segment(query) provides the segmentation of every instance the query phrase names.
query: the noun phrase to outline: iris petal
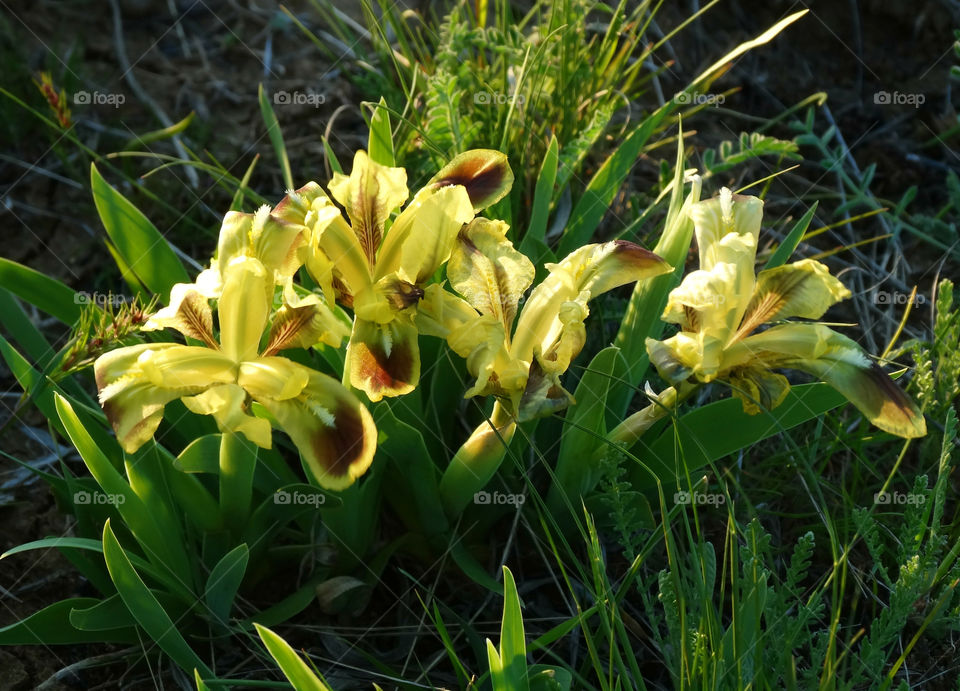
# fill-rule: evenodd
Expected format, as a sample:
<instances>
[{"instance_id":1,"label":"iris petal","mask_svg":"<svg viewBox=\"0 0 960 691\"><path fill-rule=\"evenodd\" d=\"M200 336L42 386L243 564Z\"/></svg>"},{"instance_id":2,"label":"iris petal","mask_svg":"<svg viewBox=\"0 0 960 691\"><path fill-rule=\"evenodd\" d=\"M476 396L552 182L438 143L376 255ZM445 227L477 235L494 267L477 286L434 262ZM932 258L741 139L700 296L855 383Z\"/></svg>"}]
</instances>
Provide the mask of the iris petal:
<instances>
[{"instance_id":1,"label":"iris petal","mask_svg":"<svg viewBox=\"0 0 960 691\"><path fill-rule=\"evenodd\" d=\"M337 381L325 375L310 370L308 383L299 396L281 401L269 398L256 398L272 415L298 448L304 460L321 486L330 489L342 489L350 485L368 469L373 459L377 437L376 430L370 413L352 394Z\"/></svg>"},{"instance_id":2,"label":"iris petal","mask_svg":"<svg viewBox=\"0 0 960 691\"><path fill-rule=\"evenodd\" d=\"M420 371L420 362L417 327L401 317L383 325L359 319L355 320L347 352L347 363L351 385L365 392L372 402L380 401L384 396L399 396L413 391L419 381Z\"/></svg>"}]
</instances>

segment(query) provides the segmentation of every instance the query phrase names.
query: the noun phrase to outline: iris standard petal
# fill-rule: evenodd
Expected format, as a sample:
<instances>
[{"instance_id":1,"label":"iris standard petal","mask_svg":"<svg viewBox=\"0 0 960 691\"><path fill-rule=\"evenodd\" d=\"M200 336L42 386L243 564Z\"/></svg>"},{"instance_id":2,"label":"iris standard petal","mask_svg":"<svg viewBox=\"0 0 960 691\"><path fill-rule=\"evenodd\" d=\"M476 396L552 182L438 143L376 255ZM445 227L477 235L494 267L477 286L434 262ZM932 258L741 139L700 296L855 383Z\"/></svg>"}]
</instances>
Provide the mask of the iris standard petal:
<instances>
[{"instance_id":1,"label":"iris standard petal","mask_svg":"<svg viewBox=\"0 0 960 691\"><path fill-rule=\"evenodd\" d=\"M505 222L476 218L459 232L447 266L447 276L453 288L481 313L493 316L503 324L505 333L511 333L520 300L533 281L535 274L535 269L531 261L514 247L506 237L508 227Z\"/></svg>"},{"instance_id":2,"label":"iris standard petal","mask_svg":"<svg viewBox=\"0 0 960 691\"><path fill-rule=\"evenodd\" d=\"M475 215L465 188L459 186L445 188L424 198L416 198L399 214L387 233L376 263L375 279L380 279L392 273L411 283L420 284L428 280L449 257L455 239L463 224L469 222Z\"/></svg>"},{"instance_id":3,"label":"iris standard petal","mask_svg":"<svg viewBox=\"0 0 960 691\"><path fill-rule=\"evenodd\" d=\"M169 305L151 316L143 327L144 331L160 330L166 328L173 328L185 336L202 341L210 348L220 349L213 336L212 312L206 298L198 291L194 284L175 284L171 290Z\"/></svg>"},{"instance_id":4,"label":"iris standard petal","mask_svg":"<svg viewBox=\"0 0 960 691\"><path fill-rule=\"evenodd\" d=\"M720 241L729 234L752 237L754 249L757 245L762 218L763 201L756 197L733 194L728 188L723 188L717 197L695 203L691 207L691 215L697 240L701 269L710 270L718 261L722 261Z\"/></svg>"},{"instance_id":5,"label":"iris standard petal","mask_svg":"<svg viewBox=\"0 0 960 691\"><path fill-rule=\"evenodd\" d=\"M267 324L274 290L273 278L258 259L243 256L235 258L226 268L223 290L218 305L221 347L224 354L236 362L255 359L258 353L260 339Z\"/></svg>"},{"instance_id":6,"label":"iris standard petal","mask_svg":"<svg viewBox=\"0 0 960 691\"><path fill-rule=\"evenodd\" d=\"M292 282L288 282L284 288L283 303L274 316L264 355L272 355L281 350L288 348L308 348L321 343L337 348L345 337L349 336L350 327L335 315L329 305L317 295L312 294L300 296L293 287Z\"/></svg>"},{"instance_id":7,"label":"iris standard petal","mask_svg":"<svg viewBox=\"0 0 960 691\"><path fill-rule=\"evenodd\" d=\"M333 197L345 208L353 230L369 266L373 267L382 239L384 226L392 211L402 205L409 193L406 184L406 169L386 166L376 163L362 150L355 153L352 170L349 176L339 173L335 174L328 187Z\"/></svg>"}]
</instances>

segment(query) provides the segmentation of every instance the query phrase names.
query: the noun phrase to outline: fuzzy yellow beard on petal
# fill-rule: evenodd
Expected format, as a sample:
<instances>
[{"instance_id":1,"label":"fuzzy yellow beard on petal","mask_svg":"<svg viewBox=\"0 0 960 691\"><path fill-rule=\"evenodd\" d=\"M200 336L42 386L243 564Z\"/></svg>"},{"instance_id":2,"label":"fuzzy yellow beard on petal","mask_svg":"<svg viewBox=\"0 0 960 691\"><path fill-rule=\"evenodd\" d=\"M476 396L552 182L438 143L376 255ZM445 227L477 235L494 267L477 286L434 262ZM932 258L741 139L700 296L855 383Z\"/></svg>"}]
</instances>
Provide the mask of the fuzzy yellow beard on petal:
<instances>
[{"instance_id":1,"label":"fuzzy yellow beard on petal","mask_svg":"<svg viewBox=\"0 0 960 691\"><path fill-rule=\"evenodd\" d=\"M347 351L347 362L351 385L365 392L372 401L376 402L385 397L399 396L413 391L419 381L420 371L420 361L417 329L408 319L398 318L386 324L377 324L357 318L355 321Z\"/></svg>"},{"instance_id":2,"label":"fuzzy yellow beard on petal","mask_svg":"<svg viewBox=\"0 0 960 691\"><path fill-rule=\"evenodd\" d=\"M132 454L153 436L161 421L166 404L178 398L200 393L206 385L195 379L187 386L160 388L154 385L141 366L142 360L150 358L153 354L184 347L177 344L142 344L113 350L99 357L94 366L97 385L101 404L122 448Z\"/></svg>"},{"instance_id":3,"label":"fuzzy yellow beard on petal","mask_svg":"<svg viewBox=\"0 0 960 691\"><path fill-rule=\"evenodd\" d=\"M344 489L367 471L374 457L377 438L376 428L369 412L347 389L331 377L311 371L308 384L299 396L281 401L265 398L257 400L274 416L278 424L297 446L303 459L319 484L328 489Z\"/></svg>"}]
</instances>

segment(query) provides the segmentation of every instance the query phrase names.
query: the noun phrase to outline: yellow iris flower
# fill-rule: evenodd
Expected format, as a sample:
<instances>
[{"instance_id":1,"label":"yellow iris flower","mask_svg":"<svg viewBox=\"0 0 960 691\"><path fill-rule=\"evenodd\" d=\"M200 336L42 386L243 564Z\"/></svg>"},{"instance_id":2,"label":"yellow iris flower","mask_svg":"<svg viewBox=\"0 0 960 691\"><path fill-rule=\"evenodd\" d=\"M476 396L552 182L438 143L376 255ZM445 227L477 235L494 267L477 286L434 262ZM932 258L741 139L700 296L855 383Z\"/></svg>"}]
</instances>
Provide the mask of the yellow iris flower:
<instances>
[{"instance_id":1,"label":"yellow iris flower","mask_svg":"<svg viewBox=\"0 0 960 691\"><path fill-rule=\"evenodd\" d=\"M532 291L521 310L518 303L535 278L533 264L506 239L506 223L477 218L459 233L446 270L451 286L462 298L435 284L427 287L416 318L421 332L445 338L452 349L466 360L468 370L477 380L465 395L496 395L507 407L511 417L521 421L551 413L567 406L573 399L558 381L587 341L584 321L589 313L588 300L626 283L670 272L669 264L656 255L630 242L618 241L588 245L576 250L557 264L548 264L549 275Z\"/></svg>"},{"instance_id":2,"label":"yellow iris flower","mask_svg":"<svg viewBox=\"0 0 960 691\"><path fill-rule=\"evenodd\" d=\"M219 339L214 334L212 311L200 285L179 283L171 292L171 304L149 319L146 329L173 328L205 345L149 343L125 347L103 354L94 365L101 403L124 451L132 453L155 435L167 403L179 398L194 413L212 415L223 433L240 433L262 448L271 447L271 423L250 413L251 401L261 404L296 445L319 483L329 489L343 489L366 471L373 459L377 434L370 414L354 395L333 378L275 354L284 348L307 347L323 341L337 346L347 330L318 296L298 297L289 281L297 263L287 257L298 242L293 232L282 234L283 226L262 211L255 216L228 215L217 258L203 282L218 295ZM277 281L285 282L281 308L271 310Z\"/></svg>"},{"instance_id":3,"label":"yellow iris flower","mask_svg":"<svg viewBox=\"0 0 960 691\"><path fill-rule=\"evenodd\" d=\"M762 215L762 201L754 197L735 195L725 188L717 198L695 203L691 210L699 249L700 269L687 275L671 293L662 319L680 325L679 333L663 341L647 339L647 351L658 372L670 383L725 381L731 386L734 395L741 399L746 412L754 414L780 405L790 389L787 378L772 369L794 369L807 372L837 389L880 429L909 439L926 434L924 418L916 406L854 341L821 324L785 321L792 318L820 319L829 307L851 295L821 262L806 259L755 274L754 266ZM777 324L758 333L759 326Z\"/></svg>"},{"instance_id":4,"label":"yellow iris flower","mask_svg":"<svg viewBox=\"0 0 960 691\"><path fill-rule=\"evenodd\" d=\"M349 221L315 182L289 194L273 212L281 220L307 228L306 243L299 256L323 291L353 310L355 318L347 349L346 380L374 401L411 392L420 378L420 359L415 316L427 282L448 259L458 232L477 212L505 196L514 179L503 153L476 149L457 156L423 187L390 223L391 214L407 201L406 170L375 163L363 150L356 153L350 175L336 174L328 186L331 195L345 210Z\"/></svg>"}]
</instances>

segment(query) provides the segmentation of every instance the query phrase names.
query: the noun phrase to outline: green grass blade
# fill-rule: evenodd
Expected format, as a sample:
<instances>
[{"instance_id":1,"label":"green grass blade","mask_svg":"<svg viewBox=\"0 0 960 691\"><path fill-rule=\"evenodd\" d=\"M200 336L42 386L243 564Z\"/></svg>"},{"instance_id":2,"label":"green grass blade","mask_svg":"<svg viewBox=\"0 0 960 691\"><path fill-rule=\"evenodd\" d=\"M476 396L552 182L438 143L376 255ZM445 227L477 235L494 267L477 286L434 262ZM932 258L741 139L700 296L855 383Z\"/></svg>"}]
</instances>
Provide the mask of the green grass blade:
<instances>
[{"instance_id":1,"label":"green grass blade","mask_svg":"<svg viewBox=\"0 0 960 691\"><path fill-rule=\"evenodd\" d=\"M104 526L103 537L103 547L105 562L120 595L129 610L142 628L171 659L185 671L199 670L206 676L212 675L211 671L181 636L174 623L153 594L139 576L113 533L108 520Z\"/></svg>"},{"instance_id":2,"label":"green grass blade","mask_svg":"<svg viewBox=\"0 0 960 691\"><path fill-rule=\"evenodd\" d=\"M493 691L513 691L512 687L508 683L501 659L494 644L488 638L486 642L488 662L490 673L490 678Z\"/></svg>"},{"instance_id":3,"label":"green grass blade","mask_svg":"<svg viewBox=\"0 0 960 691\"><path fill-rule=\"evenodd\" d=\"M680 281L693 236L693 224L685 210L686 206L700 200L700 183L696 178L690 192L684 200L684 172L685 156L682 129L678 135L678 145L670 201L663 231L653 251L674 267L674 272L637 283L622 319L614 344L620 348L628 366L626 380L630 387L620 387L611 393L609 406L618 418L626 414L633 391L645 377L649 365L645 344L646 337L659 338L665 325L660 318L669 293Z\"/></svg>"},{"instance_id":4,"label":"green grass blade","mask_svg":"<svg viewBox=\"0 0 960 691\"><path fill-rule=\"evenodd\" d=\"M676 424L667 428L658 439L647 446L643 441L639 442L645 467L632 466L631 479L638 486L650 487L656 483L647 468L665 484L685 477L685 473L693 472L720 458L738 451L780 432L822 415L844 403L844 397L824 382L793 386L785 399L776 409L757 415L749 415L743 411L741 400L729 398L702 406L681 416Z\"/></svg>"},{"instance_id":5,"label":"green grass blade","mask_svg":"<svg viewBox=\"0 0 960 691\"><path fill-rule=\"evenodd\" d=\"M448 522L440 499L437 469L428 451L422 434L414 427L398 419L388 403L376 407L374 411L375 424L383 438L378 449L387 455L403 476L402 480L408 484L411 495L403 498L402 501L412 501L416 509L424 533L428 535L445 533L448 529Z\"/></svg>"},{"instance_id":6,"label":"green grass blade","mask_svg":"<svg viewBox=\"0 0 960 691\"><path fill-rule=\"evenodd\" d=\"M285 186L289 190L296 189L293 179L289 159L281 130L275 113L264 91L262 83L258 89L258 97L262 118L267 129L267 133L277 156Z\"/></svg>"},{"instance_id":7,"label":"green grass blade","mask_svg":"<svg viewBox=\"0 0 960 691\"><path fill-rule=\"evenodd\" d=\"M92 162L91 167L91 187L95 204L107 234L127 266L149 290L157 294L166 295L175 283L189 282L187 272L167 241L148 218L117 190L107 183Z\"/></svg>"},{"instance_id":8,"label":"green grass blade","mask_svg":"<svg viewBox=\"0 0 960 691\"><path fill-rule=\"evenodd\" d=\"M259 624L255 624L256 629L267 650L277 663L296 691L330 691L329 687L320 680L289 644L271 630Z\"/></svg>"},{"instance_id":9,"label":"green grass blade","mask_svg":"<svg viewBox=\"0 0 960 691\"><path fill-rule=\"evenodd\" d=\"M552 137L542 164L535 188L533 203L529 225L525 231L520 246L520 251L532 259L536 265L540 263L542 247L546 247L546 232L549 218L550 206L557 175L558 165L558 142L556 137Z\"/></svg>"},{"instance_id":10,"label":"green grass blade","mask_svg":"<svg viewBox=\"0 0 960 691\"><path fill-rule=\"evenodd\" d=\"M82 631L72 626L69 619L71 611L96 605L100 601L94 598L71 598L53 604L13 624L0 628L0 645L70 645L111 642L120 643L133 643L137 641L136 631L129 628L122 628L109 631Z\"/></svg>"},{"instance_id":11,"label":"green grass blade","mask_svg":"<svg viewBox=\"0 0 960 691\"><path fill-rule=\"evenodd\" d=\"M8 290L0 287L0 322L6 329L15 341L28 353L34 357L38 367L42 370L50 363L56 352L47 340L31 320L18 302Z\"/></svg>"},{"instance_id":12,"label":"green grass blade","mask_svg":"<svg viewBox=\"0 0 960 691\"><path fill-rule=\"evenodd\" d=\"M553 511L560 511L565 504L562 493L566 494L574 506L579 510L581 495L589 491L597 483L597 469L588 463L588 459L594 459L599 436L606 434L607 397L613 386L623 385L621 381L626 372L627 364L617 347L611 346L599 352L586 369L574 394L577 404L568 410L564 422L556 468L556 480L551 487L547 502Z\"/></svg>"},{"instance_id":13,"label":"green grass blade","mask_svg":"<svg viewBox=\"0 0 960 691\"><path fill-rule=\"evenodd\" d=\"M91 551L102 554L102 543L96 539L72 537L49 537L19 545L0 555L0 559L20 553L40 549L56 548L63 550L69 549ZM163 576L151 565L140 557L132 554L128 555L135 567L139 570L149 574L160 582L163 582Z\"/></svg>"},{"instance_id":14,"label":"green grass blade","mask_svg":"<svg viewBox=\"0 0 960 691\"><path fill-rule=\"evenodd\" d=\"M245 525L249 516L252 498L253 482L257 458L257 447L236 433L226 432L222 434L219 452L219 474L220 506L223 518L227 525L239 530Z\"/></svg>"},{"instance_id":15,"label":"green grass blade","mask_svg":"<svg viewBox=\"0 0 960 691\"><path fill-rule=\"evenodd\" d=\"M256 154L244 174L238 186L231 203L230 210L235 211L242 211L244 197L249 185L249 181L256 166L259 161L259 154Z\"/></svg>"},{"instance_id":16,"label":"green grass blade","mask_svg":"<svg viewBox=\"0 0 960 691\"><path fill-rule=\"evenodd\" d=\"M226 625L238 590L246 571L249 557L249 551L246 544L241 544L226 554L212 569L206 584L204 598L213 616L219 621Z\"/></svg>"},{"instance_id":17,"label":"green grass blade","mask_svg":"<svg viewBox=\"0 0 960 691\"><path fill-rule=\"evenodd\" d=\"M803 238L812 220L817 208L819 202L815 201L811 207L797 222L790 231L784 240L769 259L763 268L764 270L774 268L785 264Z\"/></svg>"},{"instance_id":18,"label":"green grass blade","mask_svg":"<svg viewBox=\"0 0 960 691\"><path fill-rule=\"evenodd\" d=\"M369 157L375 162L385 166L395 166L395 154L389 114L385 100L382 96L378 104L374 106L369 125L368 152Z\"/></svg>"},{"instance_id":19,"label":"green grass blade","mask_svg":"<svg viewBox=\"0 0 960 691\"><path fill-rule=\"evenodd\" d=\"M503 569L504 581L504 604L501 628L500 653L500 660L503 666L503 673L509 689L513 691L529 691L526 655L526 649L523 618L520 603L515 581L509 568L504 565Z\"/></svg>"},{"instance_id":20,"label":"green grass blade","mask_svg":"<svg viewBox=\"0 0 960 691\"><path fill-rule=\"evenodd\" d=\"M219 470L218 458L221 441L221 434L211 434L196 438L182 451L174 462L175 467L185 473L203 473L216 474Z\"/></svg>"},{"instance_id":21,"label":"green grass blade","mask_svg":"<svg viewBox=\"0 0 960 691\"><path fill-rule=\"evenodd\" d=\"M144 503L104 454L85 428L68 401L60 395L55 395L56 410L69 438L77 449L91 473L105 493L112 496L117 509L127 526L144 549L150 561L162 569L169 569L174 579L183 578L190 573L189 563L184 553L165 536ZM177 588L188 597L193 597L182 584Z\"/></svg>"},{"instance_id":22,"label":"green grass blade","mask_svg":"<svg viewBox=\"0 0 960 691\"><path fill-rule=\"evenodd\" d=\"M64 284L35 270L8 259L0 257L0 286L17 295L34 306L69 326L74 324L82 313L82 302L76 292Z\"/></svg>"},{"instance_id":23,"label":"green grass blade","mask_svg":"<svg viewBox=\"0 0 960 691\"><path fill-rule=\"evenodd\" d=\"M565 232L561 238L558 254L562 256L568 254L580 246L589 242L624 180L636 161L643 147L668 112L667 108L663 107L649 117L631 132L607 159L589 182L586 189L574 208Z\"/></svg>"},{"instance_id":24,"label":"green grass blade","mask_svg":"<svg viewBox=\"0 0 960 691\"><path fill-rule=\"evenodd\" d=\"M131 139L124 145L123 149L130 149L136 146L143 147L154 142L166 140L183 132L192 122L195 116L195 112L191 111L188 115L178 122L173 124L168 127L137 135Z\"/></svg>"},{"instance_id":25,"label":"green grass blade","mask_svg":"<svg viewBox=\"0 0 960 691\"><path fill-rule=\"evenodd\" d=\"M71 611L69 618L71 624L77 629L87 631L101 631L127 627L132 628L136 626L136 622L120 595L114 594L90 607L84 608L76 608Z\"/></svg>"}]
</instances>

